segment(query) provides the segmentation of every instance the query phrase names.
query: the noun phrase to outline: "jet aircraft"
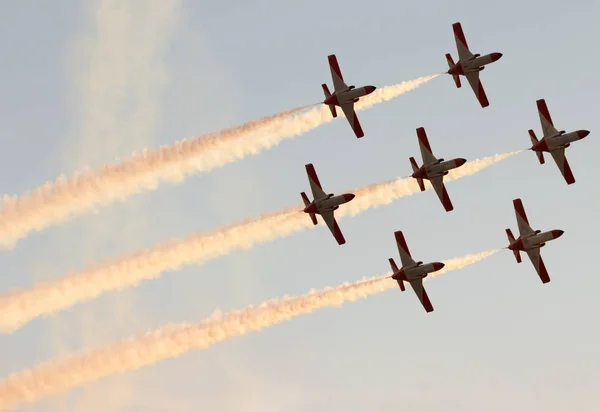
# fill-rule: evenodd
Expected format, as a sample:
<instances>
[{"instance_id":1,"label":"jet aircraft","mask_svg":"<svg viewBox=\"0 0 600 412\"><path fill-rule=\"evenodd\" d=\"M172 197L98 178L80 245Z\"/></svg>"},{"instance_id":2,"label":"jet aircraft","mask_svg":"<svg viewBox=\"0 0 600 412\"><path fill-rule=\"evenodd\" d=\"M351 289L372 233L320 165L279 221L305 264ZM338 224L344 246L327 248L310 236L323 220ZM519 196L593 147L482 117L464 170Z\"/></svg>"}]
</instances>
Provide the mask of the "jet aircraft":
<instances>
[{"instance_id":1,"label":"jet aircraft","mask_svg":"<svg viewBox=\"0 0 600 412\"><path fill-rule=\"evenodd\" d=\"M467 160L463 158L457 158L446 161L442 158L438 159L433 155L424 127L416 128L423 164L420 168L413 157L409 158L414 173L410 176L417 180L421 191L425 191L424 179L429 180L442 204L447 212L453 210L453 206L443 182L443 177L449 173L448 171L462 166Z\"/></svg>"},{"instance_id":2,"label":"jet aircraft","mask_svg":"<svg viewBox=\"0 0 600 412\"><path fill-rule=\"evenodd\" d=\"M569 164L565 156L565 149L570 146L572 142L585 138L590 132L587 130L579 130L567 133L563 130L559 131L554 127L552 119L544 99L536 100L537 107L542 128L542 139L538 140L533 129L528 130L532 144L531 150L535 152L541 165L544 164L545 160L543 154L545 152L550 153L562 174L567 184L573 184L575 179Z\"/></svg>"},{"instance_id":3,"label":"jet aircraft","mask_svg":"<svg viewBox=\"0 0 600 412\"><path fill-rule=\"evenodd\" d=\"M563 235L564 230L552 230L544 232L540 230L533 230L530 225L521 200L522 199L518 198L513 200L513 202L519 233L519 237L515 239L511 230L507 227L506 232L509 242L508 249L513 251L517 263L522 263L520 251L526 252L534 267L543 283L550 283L550 278L540 254L540 249L545 246L546 242L556 239Z\"/></svg>"},{"instance_id":4,"label":"jet aircraft","mask_svg":"<svg viewBox=\"0 0 600 412\"><path fill-rule=\"evenodd\" d=\"M443 268L445 264L441 262L436 262L423 264L422 261L415 262L411 255L407 245L402 231L397 231L394 233L402 265L399 270L393 258L388 258L393 274L391 278L397 281L401 291L405 290L404 282L408 282L411 286L417 296L425 309L428 313L433 311L434 309L423 286L423 280L430 273L435 272Z\"/></svg>"},{"instance_id":5,"label":"jet aircraft","mask_svg":"<svg viewBox=\"0 0 600 412\"><path fill-rule=\"evenodd\" d=\"M484 70L485 66L502 58L502 53L496 52L482 56L479 54L474 54L470 51L464 34L462 28L461 23L457 22L452 25L458 54L458 61L455 63L448 52L445 56L449 67L448 74L452 75L457 88L461 87L460 75L465 76L480 103L482 108L489 106L489 102L479 77L479 72Z\"/></svg>"},{"instance_id":6,"label":"jet aircraft","mask_svg":"<svg viewBox=\"0 0 600 412\"><path fill-rule=\"evenodd\" d=\"M334 211L338 209L340 205L351 201L356 195L348 193L335 196L331 193L327 195L323 190L313 164L307 164L305 166L314 201L310 202L305 192L300 193L305 206L303 211L309 215L314 225L318 224L316 214L320 214L340 246L346 242L334 216Z\"/></svg>"},{"instance_id":7,"label":"jet aircraft","mask_svg":"<svg viewBox=\"0 0 600 412\"><path fill-rule=\"evenodd\" d=\"M349 86L345 83L335 55L329 55L328 60L333 82L334 91L332 94L327 85L322 83L325 99L322 104L328 105L334 119L337 115L336 106L340 107L353 130L357 138L363 137L364 133L360 124L353 105L360 100L358 99L369 94L376 90L375 86L369 85L357 88L353 85Z\"/></svg>"}]
</instances>

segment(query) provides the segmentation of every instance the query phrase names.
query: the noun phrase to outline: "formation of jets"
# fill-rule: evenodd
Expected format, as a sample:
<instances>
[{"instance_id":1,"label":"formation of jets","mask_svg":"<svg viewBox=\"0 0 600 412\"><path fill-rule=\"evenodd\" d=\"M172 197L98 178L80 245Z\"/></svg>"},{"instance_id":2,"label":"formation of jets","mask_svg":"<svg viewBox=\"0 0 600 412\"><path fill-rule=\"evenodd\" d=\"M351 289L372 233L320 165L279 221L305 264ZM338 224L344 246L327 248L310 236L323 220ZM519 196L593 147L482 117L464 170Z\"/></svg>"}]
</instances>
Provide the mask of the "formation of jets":
<instances>
[{"instance_id":1,"label":"formation of jets","mask_svg":"<svg viewBox=\"0 0 600 412\"><path fill-rule=\"evenodd\" d=\"M568 185L574 183L575 179L565 155L565 150L573 142L585 138L590 132L586 130L578 130L568 133L556 130L544 99L536 101L542 129L542 137L539 141L532 129L528 131L532 145L529 149L535 152L541 164L544 164L543 152L550 153ZM445 55L449 69L446 73L452 76L457 88L461 87L460 75L466 78L482 108L489 106L489 101L481 82L479 73L489 64L497 61L502 57L502 53L496 52L484 55L474 54L470 51L461 25L458 21L452 25L459 61L454 61L449 53ZM466 163L465 158L455 158L447 161L434 155L424 128L420 126L416 131L423 164L419 167L414 157L409 158L413 173L409 176L415 179L421 191L425 191L424 179L429 181L445 210L449 212L454 209L443 180L450 170L460 167ZM521 251L526 253L543 283L548 283L550 279L539 250L548 242L562 236L563 230L552 230L544 232L531 229L521 199L513 199L519 233L519 237L515 238L511 230L506 228L509 244L507 248L512 251L518 263L521 263ZM326 98L322 103L328 106L333 117L337 117L336 107L340 107L358 139L365 136L353 105L362 97L371 94L376 90L376 86L368 85L357 88L345 83L336 56L328 55L328 61L334 89L332 94L326 84L321 85ZM401 291L405 290L405 282L409 283L421 303L427 312L433 312L433 306L423 286L423 280L430 273L438 271L445 266L442 262L423 263L412 258L402 231L395 231L395 238L402 266L398 268L393 258L388 259L392 272L391 278L397 281ZM316 214L320 215L339 245L347 243L334 216L335 211L342 205L353 200L356 195L349 193L339 195L327 194L322 187L313 165L308 163L305 167L313 199L309 200L305 192L300 193L305 206L303 211L309 215L314 225L318 224Z\"/></svg>"}]
</instances>

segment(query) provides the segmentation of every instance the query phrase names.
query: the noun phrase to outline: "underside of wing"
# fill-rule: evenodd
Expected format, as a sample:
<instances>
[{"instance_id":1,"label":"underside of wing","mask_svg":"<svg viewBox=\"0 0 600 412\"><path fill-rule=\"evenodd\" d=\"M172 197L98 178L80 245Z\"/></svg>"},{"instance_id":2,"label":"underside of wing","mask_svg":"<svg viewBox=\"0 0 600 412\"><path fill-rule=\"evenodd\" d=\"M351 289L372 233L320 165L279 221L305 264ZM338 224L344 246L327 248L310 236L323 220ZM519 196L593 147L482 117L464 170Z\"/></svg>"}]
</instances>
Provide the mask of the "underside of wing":
<instances>
[{"instance_id":1,"label":"underside of wing","mask_svg":"<svg viewBox=\"0 0 600 412\"><path fill-rule=\"evenodd\" d=\"M335 55L329 55L328 58L331 73L334 87L334 90L337 91L347 89L348 87L344 81L337 59Z\"/></svg>"},{"instance_id":2,"label":"underside of wing","mask_svg":"<svg viewBox=\"0 0 600 412\"><path fill-rule=\"evenodd\" d=\"M436 162L437 160L432 151L425 129L422 127L416 129L422 160L424 164L430 164Z\"/></svg>"},{"instance_id":3,"label":"underside of wing","mask_svg":"<svg viewBox=\"0 0 600 412\"><path fill-rule=\"evenodd\" d=\"M557 135L558 131L553 124L553 121L550 114L544 99L540 99L536 101L537 108L543 133L543 137Z\"/></svg>"},{"instance_id":4,"label":"underside of wing","mask_svg":"<svg viewBox=\"0 0 600 412\"><path fill-rule=\"evenodd\" d=\"M481 107L485 107L489 106L489 102L487 96L480 80L479 71L466 74L467 79L481 106Z\"/></svg>"},{"instance_id":5,"label":"underside of wing","mask_svg":"<svg viewBox=\"0 0 600 412\"><path fill-rule=\"evenodd\" d=\"M550 282L550 278L540 254L540 248L531 249L526 251L535 269L543 283L547 283Z\"/></svg>"},{"instance_id":6,"label":"underside of wing","mask_svg":"<svg viewBox=\"0 0 600 412\"><path fill-rule=\"evenodd\" d=\"M533 230L530 226L524 207L520 198L513 200L513 204L519 232L521 236L529 234L533 232Z\"/></svg>"},{"instance_id":7,"label":"underside of wing","mask_svg":"<svg viewBox=\"0 0 600 412\"><path fill-rule=\"evenodd\" d=\"M466 59L471 57L474 55L470 51L462 28L461 23L457 22L452 25L455 40L458 54L460 60Z\"/></svg>"},{"instance_id":8,"label":"underside of wing","mask_svg":"<svg viewBox=\"0 0 600 412\"><path fill-rule=\"evenodd\" d=\"M434 309L425 290L423 286L423 279L416 279L409 282L409 283L425 309L428 313L433 311Z\"/></svg>"},{"instance_id":9,"label":"underside of wing","mask_svg":"<svg viewBox=\"0 0 600 412\"><path fill-rule=\"evenodd\" d=\"M354 103L346 103L341 106L346 118L353 130L357 138L360 138L364 136L364 133L355 111L354 108Z\"/></svg>"},{"instance_id":10,"label":"underside of wing","mask_svg":"<svg viewBox=\"0 0 600 412\"><path fill-rule=\"evenodd\" d=\"M334 216L334 211L331 211L320 213L323 219L339 245L346 243L345 239Z\"/></svg>"},{"instance_id":11,"label":"underside of wing","mask_svg":"<svg viewBox=\"0 0 600 412\"><path fill-rule=\"evenodd\" d=\"M567 184L571 184L575 183L575 179L569 164L566 158L565 153L565 147L560 149L556 150L550 152L554 160L561 172Z\"/></svg>"},{"instance_id":12,"label":"underside of wing","mask_svg":"<svg viewBox=\"0 0 600 412\"><path fill-rule=\"evenodd\" d=\"M401 261L403 267L411 265L415 263L414 259L412 258L408 247L406 242L402 231L396 231L394 234L399 254Z\"/></svg>"},{"instance_id":13,"label":"underside of wing","mask_svg":"<svg viewBox=\"0 0 600 412\"><path fill-rule=\"evenodd\" d=\"M430 182L442 204L447 212L453 210L453 205L450 199L447 191L443 182L443 176L437 176L439 177L430 178Z\"/></svg>"},{"instance_id":14,"label":"underside of wing","mask_svg":"<svg viewBox=\"0 0 600 412\"><path fill-rule=\"evenodd\" d=\"M318 177L313 164L306 164L305 167L310 186L313 196L314 200L326 197L326 195L322 188Z\"/></svg>"}]
</instances>

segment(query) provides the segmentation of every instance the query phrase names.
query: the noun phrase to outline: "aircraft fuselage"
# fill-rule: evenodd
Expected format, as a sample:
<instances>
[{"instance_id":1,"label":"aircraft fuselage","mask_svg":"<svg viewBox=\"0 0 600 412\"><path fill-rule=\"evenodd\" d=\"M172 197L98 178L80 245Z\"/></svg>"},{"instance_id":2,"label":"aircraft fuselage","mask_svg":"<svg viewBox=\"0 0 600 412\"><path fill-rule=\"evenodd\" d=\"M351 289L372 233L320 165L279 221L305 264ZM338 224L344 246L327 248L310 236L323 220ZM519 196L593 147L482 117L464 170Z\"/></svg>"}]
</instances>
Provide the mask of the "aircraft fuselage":
<instances>
[{"instance_id":1,"label":"aircraft fuselage","mask_svg":"<svg viewBox=\"0 0 600 412\"><path fill-rule=\"evenodd\" d=\"M552 230L550 231L536 233L528 234L530 235L521 236L509 245L509 250L517 250L526 251L531 249L535 249L543 246L547 242L556 239L562 235L565 232L561 230Z\"/></svg>"},{"instance_id":2,"label":"aircraft fuselage","mask_svg":"<svg viewBox=\"0 0 600 412\"><path fill-rule=\"evenodd\" d=\"M306 208L305 206L304 212L309 213L314 213L319 214L330 211L335 210L342 204L346 203L352 200L356 195L347 193L348 194L344 194L335 196L332 194L330 194L326 197L322 198L313 200Z\"/></svg>"},{"instance_id":3,"label":"aircraft fuselage","mask_svg":"<svg viewBox=\"0 0 600 412\"><path fill-rule=\"evenodd\" d=\"M396 280L403 280L408 281L421 278L425 278L429 273L437 271L443 268L445 264L441 262L435 262L431 263L423 264L423 262L418 262L413 265L404 267L403 267L397 272L392 275L392 278Z\"/></svg>"},{"instance_id":4,"label":"aircraft fuselage","mask_svg":"<svg viewBox=\"0 0 600 412\"><path fill-rule=\"evenodd\" d=\"M358 101L359 98L369 94L376 90L375 86L368 85L363 87L358 88L354 88L354 86L349 86L349 88L345 90L340 90L335 92L325 99L323 103L327 105L333 105L340 106L349 103Z\"/></svg>"},{"instance_id":5,"label":"aircraft fuselage","mask_svg":"<svg viewBox=\"0 0 600 412\"><path fill-rule=\"evenodd\" d=\"M587 130L577 130L577 131L566 133L562 131L558 134L551 136L547 136L541 139L539 142L532 146L532 150L537 151L546 152L550 152L556 150L568 147L572 142L585 138L590 132Z\"/></svg>"},{"instance_id":6,"label":"aircraft fuselage","mask_svg":"<svg viewBox=\"0 0 600 412\"><path fill-rule=\"evenodd\" d=\"M465 75L470 73L479 71L483 70L483 67L489 64L498 60L502 57L502 53L495 52L483 56L475 55L467 59L459 60L448 72L449 74L458 75Z\"/></svg>"},{"instance_id":7,"label":"aircraft fuselage","mask_svg":"<svg viewBox=\"0 0 600 412\"><path fill-rule=\"evenodd\" d=\"M461 166L466 163L466 159L462 158L456 158L446 161L443 159L438 159L438 162L424 165L412 175L412 177L426 179L448 174L448 171L456 168Z\"/></svg>"}]
</instances>

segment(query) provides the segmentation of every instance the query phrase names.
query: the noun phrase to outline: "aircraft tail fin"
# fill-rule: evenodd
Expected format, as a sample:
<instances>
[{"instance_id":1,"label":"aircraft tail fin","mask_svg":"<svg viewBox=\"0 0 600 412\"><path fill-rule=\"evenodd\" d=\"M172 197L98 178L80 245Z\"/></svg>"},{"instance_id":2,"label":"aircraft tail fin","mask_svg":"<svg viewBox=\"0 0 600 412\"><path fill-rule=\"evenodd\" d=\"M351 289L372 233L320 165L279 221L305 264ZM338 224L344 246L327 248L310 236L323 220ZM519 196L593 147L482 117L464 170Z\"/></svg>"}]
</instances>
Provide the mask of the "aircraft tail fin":
<instances>
[{"instance_id":1,"label":"aircraft tail fin","mask_svg":"<svg viewBox=\"0 0 600 412\"><path fill-rule=\"evenodd\" d=\"M327 85L326 84L322 84L323 91L326 99L330 97L331 95ZM329 108L332 114L332 117L335 118L337 117L337 113L335 105L328 105Z\"/></svg>"},{"instance_id":2,"label":"aircraft tail fin","mask_svg":"<svg viewBox=\"0 0 600 412\"><path fill-rule=\"evenodd\" d=\"M511 230L512 229L506 229L506 233L509 241L509 243L511 243L515 241L515 238ZM521 263L522 261L519 250L513 250L513 253L517 262L517 263Z\"/></svg>"},{"instance_id":3,"label":"aircraft tail fin","mask_svg":"<svg viewBox=\"0 0 600 412\"><path fill-rule=\"evenodd\" d=\"M387 260L389 260L390 266L394 274L399 272L399 269L396 264L392 257ZM405 291L405 287L402 279L398 279L397 281L401 290L401 291Z\"/></svg>"},{"instance_id":4,"label":"aircraft tail fin","mask_svg":"<svg viewBox=\"0 0 600 412\"><path fill-rule=\"evenodd\" d=\"M531 129L528 130L528 131L532 145L534 145L538 143L539 141L536 136L534 131ZM542 151L535 151L536 154L541 165L545 163L544 157Z\"/></svg>"},{"instance_id":5,"label":"aircraft tail fin","mask_svg":"<svg viewBox=\"0 0 600 412\"><path fill-rule=\"evenodd\" d=\"M305 192L301 192L301 196L304 203L305 207L308 207L310 204L311 203L308 198ZM314 225L317 225L318 223L315 213L309 213L309 215Z\"/></svg>"},{"instance_id":6,"label":"aircraft tail fin","mask_svg":"<svg viewBox=\"0 0 600 412\"><path fill-rule=\"evenodd\" d=\"M455 65L455 64L450 54L448 52L445 56L449 67L451 70ZM461 88L461 81L459 75L455 74L452 74L452 76L457 88Z\"/></svg>"},{"instance_id":7,"label":"aircraft tail fin","mask_svg":"<svg viewBox=\"0 0 600 412\"><path fill-rule=\"evenodd\" d=\"M419 168L416 161L414 157L410 157L410 160L409 158L413 171L414 172L415 172L419 170ZM425 189L424 182L422 178L416 178L418 184L421 191L425 191Z\"/></svg>"}]
</instances>

